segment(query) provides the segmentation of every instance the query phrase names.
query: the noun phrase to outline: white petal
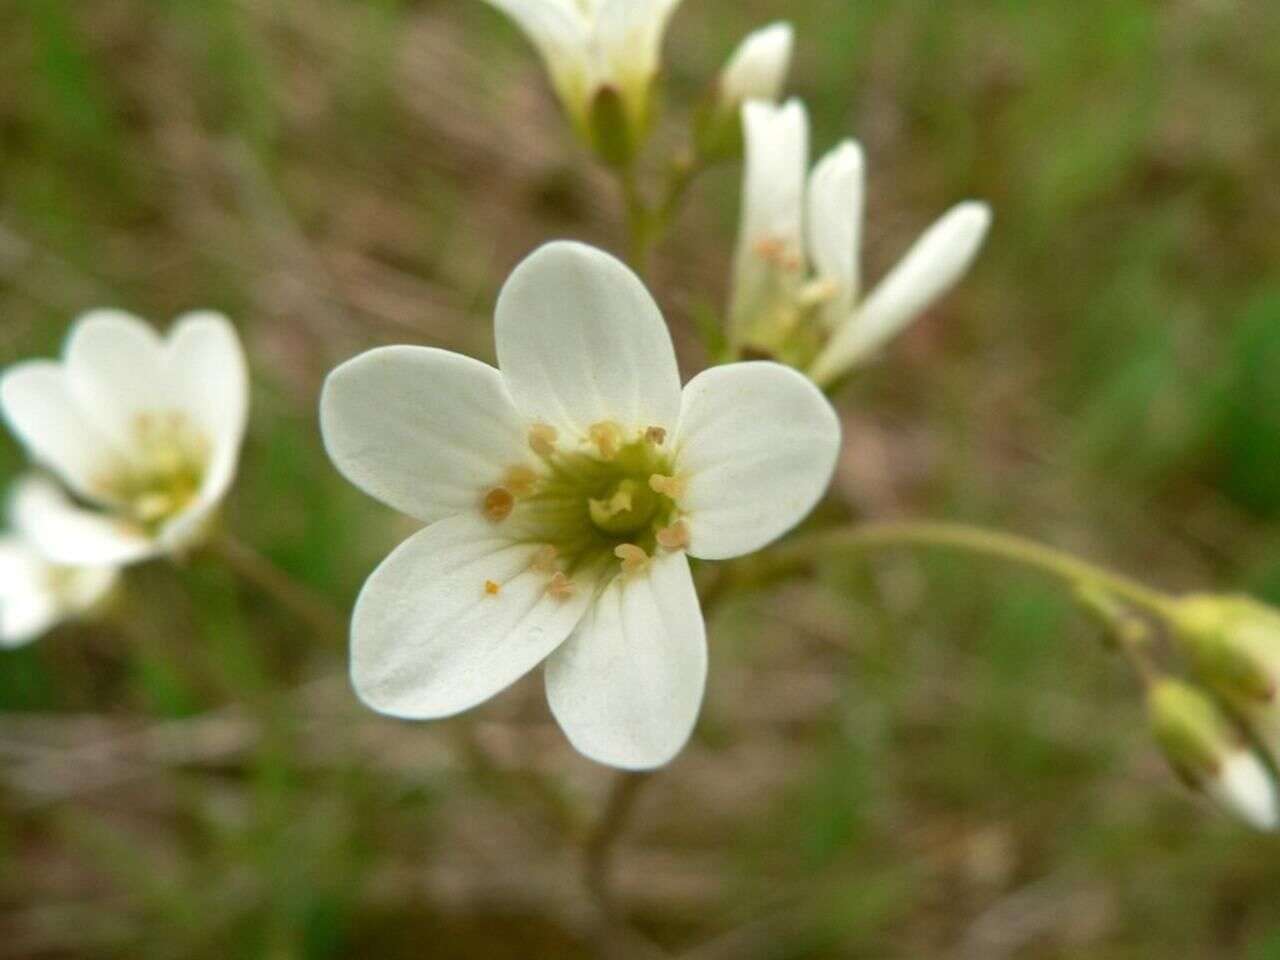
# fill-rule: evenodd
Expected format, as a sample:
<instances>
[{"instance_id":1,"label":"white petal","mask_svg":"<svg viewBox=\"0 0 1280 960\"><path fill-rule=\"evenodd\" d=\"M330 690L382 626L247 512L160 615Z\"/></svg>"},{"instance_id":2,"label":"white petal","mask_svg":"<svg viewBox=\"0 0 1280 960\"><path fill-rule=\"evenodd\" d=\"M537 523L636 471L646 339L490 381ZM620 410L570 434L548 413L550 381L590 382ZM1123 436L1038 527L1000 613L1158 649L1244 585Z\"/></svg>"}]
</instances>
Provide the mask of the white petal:
<instances>
[{"instance_id":1,"label":"white petal","mask_svg":"<svg viewBox=\"0 0 1280 960\"><path fill-rule=\"evenodd\" d=\"M864 198L864 162L861 147L849 139L825 155L815 167L809 179L806 222L809 251L818 280L832 285L832 295L824 303L823 313L832 328L850 315L857 293L859 281L858 265L859 261Z\"/></svg>"},{"instance_id":2,"label":"white petal","mask_svg":"<svg viewBox=\"0 0 1280 960\"><path fill-rule=\"evenodd\" d=\"M703 559L725 559L757 550L799 523L820 499L830 482L840 445L840 426L830 403L808 379L792 369L767 361L716 366L698 375L685 386L680 424L674 449L676 474L685 479L686 488L678 502L690 531L689 554Z\"/></svg>"},{"instance_id":3,"label":"white petal","mask_svg":"<svg viewBox=\"0 0 1280 960\"><path fill-rule=\"evenodd\" d=\"M990 224L991 214L986 203L966 202L955 207L929 228L894 269L882 280L845 324L840 327L813 365L811 375L821 384L830 383L899 332L958 281L974 259Z\"/></svg>"},{"instance_id":4,"label":"white petal","mask_svg":"<svg viewBox=\"0 0 1280 960\"><path fill-rule=\"evenodd\" d=\"M504 13L516 23L537 49L552 78L553 84L568 110L579 124L585 121L586 99L594 85L595 78L589 56L591 41L590 25L573 0L486 0L490 5Z\"/></svg>"},{"instance_id":5,"label":"white petal","mask_svg":"<svg viewBox=\"0 0 1280 960\"><path fill-rule=\"evenodd\" d=\"M69 333L64 352L64 368L67 384L79 408L126 456L134 441L138 415L174 409L173 383L166 368L164 343L150 325L127 313L116 310L95 310L80 316Z\"/></svg>"},{"instance_id":6,"label":"white petal","mask_svg":"<svg viewBox=\"0 0 1280 960\"><path fill-rule=\"evenodd\" d=\"M404 718L423 719L452 715L482 702L514 682L560 645L579 621L589 601L593 584L583 581L568 599L557 599L546 593L548 575L529 566L539 546L512 542L496 525L467 516L448 518L419 532L400 545L371 575L357 601L352 622L351 673L356 692L365 703L379 712ZM498 585L497 595L486 592L486 580Z\"/></svg>"},{"instance_id":7,"label":"white petal","mask_svg":"<svg viewBox=\"0 0 1280 960\"><path fill-rule=\"evenodd\" d=\"M11 428L35 460L57 472L62 479L82 496L91 499L101 497L100 478L118 456L107 437L88 418L73 396L61 365L47 361L29 361L9 368L0 380L0 405Z\"/></svg>"},{"instance_id":8,"label":"white petal","mask_svg":"<svg viewBox=\"0 0 1280 960\"><path fill-rule=\"evenodd\" d=\"M804 276L802 225L804 184L808 158L808 118L802 102L792 99L780 107L761 101L749 101L742 106L745 142L745 164L741 205L741 222L734 263L733 316L740 321L749 316L779 280L778 263L795 264L788 272L795 282Z\"/></svg>"},{"instance_id":9,"label":"white petal","mask_svg":"<svg viewBox=\"0 0 1280 960\"><path fill-rule=\"evenodd\" d=\"M1207 782L1206 790L1219 804L1258 830L1274 830L1277 825L1277 802L1275 785L1269 773L1256 755L1250 750L1238 750L1231 754L1222 764L1218 777Z\"/></svg>"},{"instance_id":10,"label":"white petal","mask_svg":"<svg viewBox=\"0 0 1280 960\"><path fill-rule=\"evenodd\" d=\"M11 535L0 536L0 647L15 647L35 639L54 625L59 618L58 604L49 588L48 565L22 538Z\"/></svg>"},{"instance_id":11,"label":"white petal","mask_svg":"<svg viewBox=\"0 0 1280 960\"><path fill-rule=\"evenodd\" d=\"M617 84L634 111L638 109L659 66L662 42L668 22L681 0L603 0L599 7L595 28L595 38L602 61L602 79Z\"/></svg>"},{"instance_id":12,"label":"white petal","mask_svg":"<svg viewBox=\"0 0 1280 960\"><path fill-rule=\"evenodd\" d=\"M592 606L571 638L548 659L544 674L551 711L576 749L595 761L626 769L650 769L667 763L683 748L696 722L705 688L707 655L704 623L686 557L680 552L654 557L645 573L616 576Z\"/></svg>"},{"instance_id":13,"label":"white petal","mask_svg":"<svg viewBox=\"0 0 1280 960\"><path fill-rule=\"evenodd\" d=\"M720 79L720 94L723 101L735 106L741 102L754 99L776 101L786 78L792 54L794 30L789 22L777 22L751 33L742 41L722 71Z\"/></svg>"},{"instance_id":14,"label":"white petal","mask_svg":"<svg viewBox=\"0 0 1280 960\"><path fill-rule=\"evenodd\" d=\"M139 561L161 552L161 546L136 527L77 506L55 485L42 479L30 478L18 484L12 495L11 517L15 526L36 548L53 562L72 565L121 565Z\"/></svg>"},{"instance_id":15,"label":"white petal","mask_svg":"<svg viewBox=\"0 0 1280 960\"><path fill-rule=\"evenodd\" d=\"M591 424L610 419L629 429L656 426L673 430L679 409L680 383L673 346L661 313L638 276L614 257L583 244L560 241L543 246L519 264L502 289L496 306L495 331L499 365L517 408L528 420L547 422L572 438L584 436Z\"/></svg>"},{"instance_id":16,"label":"white petal","mask_svg":"<svg viewBox=\"0 0 1280 960\"><path fill-rule=\"evenodd\" d=\"M172 393L167 404L184 410L204 433L210 445L210 459L203 478L199 498L201 508L208 508L220 501L233 480L248 417L249 391L247 364L236 330L224 316L211 312L185 314L177 320L168 337L165 359L166 373Z\"/></svg>"},{"instance_id":17,"label":"white petal","mask_svg":"<svg viewBox=\"0 0 1280 960\"><path fill-rule=\"evenodd\" d=\"M492 367L460 354L427 347L393 346L368 351L333 370L323 388L320 407L321 428L326 448L335 465L352 483L392 507L427 522L477 508L486 489L498 483L507 467L530 462L525 423L517 416L502 376Z\"/></svg>"}]
</instances>

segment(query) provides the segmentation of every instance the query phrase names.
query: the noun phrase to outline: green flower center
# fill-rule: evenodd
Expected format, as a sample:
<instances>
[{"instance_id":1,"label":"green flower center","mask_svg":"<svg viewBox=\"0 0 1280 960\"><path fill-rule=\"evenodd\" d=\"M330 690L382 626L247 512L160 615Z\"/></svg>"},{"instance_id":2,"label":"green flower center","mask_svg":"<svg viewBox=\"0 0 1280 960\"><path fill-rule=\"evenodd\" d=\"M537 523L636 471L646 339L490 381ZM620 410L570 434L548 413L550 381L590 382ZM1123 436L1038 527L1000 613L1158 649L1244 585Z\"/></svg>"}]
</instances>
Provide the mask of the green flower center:
<instances>
[{"instance_id":1,"label":"green flower center","mask_svg":"<svg viewBox=\"0 0 1280 960\"><path fill-rule=\"evenodd\" d=\"M127 517L149 533L153 533L192 502L199 492L208 463L208 441L180 411L161 414L139 414L133 425L133 441L128 458L112 465L99 480L98 485L104 496L118 505Z\"/></svg>"}]
</instances>

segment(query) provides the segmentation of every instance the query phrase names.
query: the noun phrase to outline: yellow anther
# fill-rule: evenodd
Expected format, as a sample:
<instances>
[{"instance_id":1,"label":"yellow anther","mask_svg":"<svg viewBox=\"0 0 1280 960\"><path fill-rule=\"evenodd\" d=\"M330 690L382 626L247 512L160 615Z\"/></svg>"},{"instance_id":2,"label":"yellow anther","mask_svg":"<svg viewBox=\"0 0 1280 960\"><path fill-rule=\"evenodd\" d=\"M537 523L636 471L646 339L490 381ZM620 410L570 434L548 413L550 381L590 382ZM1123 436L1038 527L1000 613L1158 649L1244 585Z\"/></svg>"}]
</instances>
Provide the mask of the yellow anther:
<instances>
[{"instance_id":1,"label":"yellow anther","mask_svg":"<svg viewBox=\"0 0 1280 960\"><path fill-rule=\"evenodd\" d=\"M548 424L539 422L530 426L528 433L528 440L530 448L539 456L550 457L555 451L555 445L558 435L556 428Z\"/></svg>"},{"instance_id":2,"label":"yellow anther","mask_svg":"<svg viewBox=\"0 0 1280 960\"><path fill-rule=\"evenodd\" d=\"M804 285L800 290L797 296L798 303L803 307L817 306L835 297L839 291L839 286L829 278L812 281Z\"/></svg>"},{"instance_id":3,"label":"yellow anther","mask_svg":"<svg viewBox=\"0 0 1280 960\"><path fill-rule=\"evenodd\" d=\"M174 498L164 493L154 491L145 493L136 498L133 505L134 512L138 519L145 523L152 522L163 518L174 510Z\"/></svg>"},{"instance_id":4,"label":"yellow anther","mask_svg":"<svg viewBox=\"0 0 1280 960\"><path fill-rule=\"evenodd\" d=\"M649 555L640 547L631 543L624 543L614 547L614 554L621 562L621 570L626 573L634 573L644 569L649 561Z\"/></svg>"},{"instance_id":5,"label":"yellow anther","mask_svg":"<svg viewBox=\"0 0 1280 960\"><path fill-rule=\"evenodd\" d=\"M497 596L501 590L500 586L497 582L490 580L485 580L484 585L485 594L489 596Z\"/></svg>"},{"instance_id":6,"label":"yellow anther","mask_svg":"<svg viewBox=\"0 0 1280 960\"><path fill-rule=\"evenodd\" d=\"M521 465L510 466L504 473L502 485L511 492L513 496L519 498L527 496L532 493L538 478L537 473L531 468Z\"/></svg>"},{"instance_id":7,"label":"yellow anther","mask_svg":"<svg viewBox=\"0 0 1280 960\"><path fill-rule=\"evenodd\" d=\"M540 547L533 557L531 567L539 572L552 573L557 572L557 565L558 551L554 546L547 544Z\"/></svg>"},{"instance_id":8,"label":"yellow anther","mask_svg":"<svg viewBox=\"0 0 1280 960\"><path fill-rule=\"evenodd\" d=\"M658 544L669 550L676 550L686 547L689 542L689 531L687 525L682 521L678 521L669 526L658 529L655 533L655 538Z\"/></svg>"},{"instance_id":9,"label":"yellow anther","mask_svg":"<svg viewBox=\"0 0 1280 960\"><path fill-rule=\"evenodd\" d=\"M547 588L547 594L558 600L565 600L572 596L576 585L562 571L557 571L552 575Z\"/></svg>"},{"instance_id":10,"label":"yellow anther","mask_svg":"<svg viewBox=\"0 0 1280 960\"><path fill-rule=\"evenodd\" d=\"M504 487L498 486L488 491L484 497L482 505L482 512L489 521L496 523L506 519L511 513L515 503L515 499L511 492Z\"/></svg>"},{"instance_id":11,"label":"yellow anther","mask_svg":"<svg viewBox=\"0 0 1280 960\"><path fill-rule=\"evenodd\" d=\"M798 255L780 238L766 236L758 240L753 247L755 254L770 264L789 271L799 270L803 265Z\"/></svg>"},{"instance_id":12,"label":"yellow anther","mask_svg":"<svg viewBox=\"0 0 1280 960\"><path fill-rule=\"evenodd\" d=\"M590 426L588 430L589 439L597 448L602 459L607 461L615 458L624 439L622 428L616 423L612 421L600 421Z\"/></svg>"},{"instance_id":13,"label":"yellow anther","mask_svg":"<svg viewBox=\"0 0 1280 960\"><path fill-rule=\"evenodd\" d=\"M649 486L655 492L666 496L672 499L677 499L682 496L685 490L685 481L679 477L654 474L649 477Z\"/></svg>"},{"instance_id":14,"label":"yellow anther","mask_svg":"<svg viewBox=\"0 0 1280 960\"><path fill-rule=\"evenodd\" d=\"M667 433L666 428L655 426L650 426L645 431L644 437L645 441L655 446L661 446L665 441Z\"/></svg>"}]
</instances>

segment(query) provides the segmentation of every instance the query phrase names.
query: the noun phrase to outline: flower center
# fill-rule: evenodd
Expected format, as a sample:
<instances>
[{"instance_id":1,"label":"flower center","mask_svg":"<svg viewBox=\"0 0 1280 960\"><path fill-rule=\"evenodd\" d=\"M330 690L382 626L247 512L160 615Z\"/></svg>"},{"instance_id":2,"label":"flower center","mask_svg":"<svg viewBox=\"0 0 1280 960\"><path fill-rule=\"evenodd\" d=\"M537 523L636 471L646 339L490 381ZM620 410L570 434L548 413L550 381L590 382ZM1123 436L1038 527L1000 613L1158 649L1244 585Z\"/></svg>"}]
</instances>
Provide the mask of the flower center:
<instances>
[{"instance_id":1,"label":"flower center","mask_svg":"<svg viewBox=\"0 0 1280 960\"><path fill-rule=\"evenodd\" d=\"M199 492L208 460L208 442L183 413L175 412L139 414L132 425L130 456L112 467L98 483L104 494L119 506L128 517L149 532L153 532L191 503Z\"/></svg>"},{"instance_id":2,"label":"flower center","mask_svg":"<svg viewBox=\"0 0 1280 960\"><path fill-rule=\"evenodd\" d=\"M593 424L582 443L569 447L548 424L533 424L528 435L530 449L543 461L544 472L517 465L507 469L499 484L485 491L478 506L490 523L503 524L516 539L542 545L533 566L549 575L549 592L559 597L572 595L574 574L582 570L640 572L657 550L679 550L687 544L687 530L679 518L678 500L684 489L680 477L674 476L664 429L652 426L630 431L610 421Z\"/></svg>"}]
</instances>

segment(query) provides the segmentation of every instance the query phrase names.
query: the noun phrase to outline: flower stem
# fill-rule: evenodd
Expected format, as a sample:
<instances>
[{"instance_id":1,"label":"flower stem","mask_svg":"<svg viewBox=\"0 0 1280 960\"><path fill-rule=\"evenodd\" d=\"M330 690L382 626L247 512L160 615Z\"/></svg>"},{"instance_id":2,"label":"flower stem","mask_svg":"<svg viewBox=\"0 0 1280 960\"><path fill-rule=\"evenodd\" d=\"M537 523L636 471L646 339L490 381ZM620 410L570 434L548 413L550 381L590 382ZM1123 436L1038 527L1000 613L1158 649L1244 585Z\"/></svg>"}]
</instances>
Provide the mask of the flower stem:
<instances>
[{"instance_id":1,"label":"flower stem","mask_svg":"<svg viewBox=\"0 0 1280 960\"><path fill-rule=\"evenodd\" d=\"M341 644L347 633L347 617L327 599L301 583L256 550L226 531L217 531L208 543L209 551L237 574L274 599L279 605L327 639Z\"/></svg>"},{"instance_id":2,"label":"flower stem","mask_svg":"<svg viewBox=\"0 0 1280 960\"><path fill-rule=\"evenodd\" d=\"M859 550L911 545L949 548L993 557L1042 571L1075 587L1101 589L1155 616L1168 617L1173 603L1171 598L1134 580L1063 551L1018 536L955 523L916 521L886 521L868 523L809 536L778 549L773 559L785 569L804 562L816 553L834 550Z\"/></svg>"},{"instance_id":3,"label":"flower stem","mask_svg":"<svg viewBox=\"0 0 1280 960\"><path fill-rule=\"evenodd\" d=\"M585 886L607 920L617 920L618 911L612 885L612 865L617 842L626 828L642 790L653 778L652 772L632 772L620 771L613 780L600 818L587 837L584 845L583 874Z\"/></svg>"},{"instance_id":4,"label":"flower stem","mask_svg":"<svg viewBox=\"0 0 1280 960\"><path fill-rule=\"evenodd\" d=\"M654 242L652 214L638 186L634 164L629 163L616 169L625 207L631 266L643 279L647 275L651 250Z\"/></svg>"}]
</instances>

